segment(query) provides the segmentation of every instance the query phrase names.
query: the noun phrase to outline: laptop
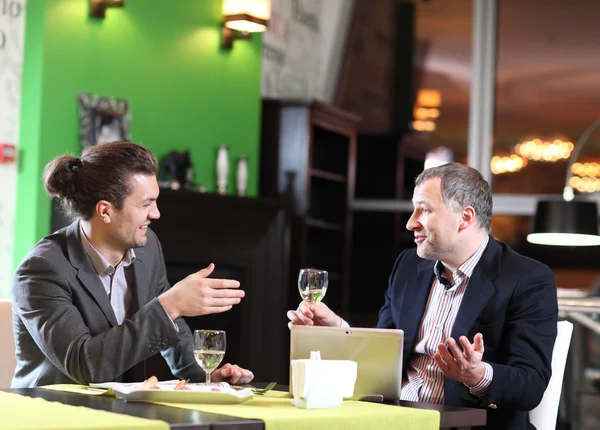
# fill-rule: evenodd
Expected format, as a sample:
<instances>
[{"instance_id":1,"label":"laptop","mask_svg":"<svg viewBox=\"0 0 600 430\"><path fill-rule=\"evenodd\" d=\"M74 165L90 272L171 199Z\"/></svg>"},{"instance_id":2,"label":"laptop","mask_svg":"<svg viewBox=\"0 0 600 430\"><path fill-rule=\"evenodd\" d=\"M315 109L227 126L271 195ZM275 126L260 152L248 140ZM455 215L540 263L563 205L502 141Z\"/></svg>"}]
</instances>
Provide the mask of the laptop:
<instances>
[{"instance_id":1,"label":"laptop","mask_svg":"<svg viewBox=\"0 0 600 430\"><path fill-rule=\"evenodd\" d=\"M291 330L290 349L290 393L292 392L291 359L309 359L311 351L320 351L321 359L340 360L352 360L358 363L358 372L354 392L356 397L375 395L382 395L384 399L397 400L401 389L402 362L403 356L403 340L404 334L402 330L389 329L320 327L314 326L293 326Z\"/></svg>"}]
</instances>

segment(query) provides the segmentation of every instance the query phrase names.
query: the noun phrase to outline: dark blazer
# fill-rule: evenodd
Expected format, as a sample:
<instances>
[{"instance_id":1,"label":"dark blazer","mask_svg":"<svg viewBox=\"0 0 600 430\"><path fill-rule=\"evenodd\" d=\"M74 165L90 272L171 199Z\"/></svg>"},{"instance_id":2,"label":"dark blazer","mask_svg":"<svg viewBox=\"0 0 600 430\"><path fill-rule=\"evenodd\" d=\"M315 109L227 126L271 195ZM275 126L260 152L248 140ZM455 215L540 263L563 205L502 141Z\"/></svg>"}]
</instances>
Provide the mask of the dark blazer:
<instances>
[{"instance_id":1,"label":"dark blazer","mask_svg":"<svg viewBox=\"0 0 600 430\"><path fill-rule=\"evenodd\" d=\"M16 270L12 286L13 302L13 319L17 365L12 383L13 389L61 383L75 383L84 384L125 379L143 380L145 376L144 360L160 352L168 363L174 375L182 379L200 380L204 374L195 361L193 354L193 339L188 327L181 318L176 320L178 331L156 298L169 288L162 251L156 235L148 228L146 246L135 249L136 258L133 264L133 286L132 315L122 325L118 325L106 292L81 242L78 221L41 240L28 254ZM121 377L126 370L129 378Z\"/></svg>"},{"instance_id":2,"label":"dark blazer","mask_svg":"<svg viewBox=\"0 0 600 430\"><path fill-rule=\"evenodd\" d=\"M456 340L464 334L472 341L477 332L482 332L485 346L483 360L493 367L493 380L486 395L480 398L473 397L464 384L445 377L444 384L444 404L470 407L487 408L488 416L486 429L533 429L527 413L539 404L550 379L552 352L557 333L558 308L556 287L553 275L548 267L536 261L518 254L507 245L496 241L490 236L489 243L473 272L461 304L451 335ZM403 252L396 261L385 297L385 303L380 311L378 327L404 329L404 349L407 353L403 366L404 375L417 339L419 329L433 282L435 262L418 257L414 248Z\"/></svg>"}]
</instances>

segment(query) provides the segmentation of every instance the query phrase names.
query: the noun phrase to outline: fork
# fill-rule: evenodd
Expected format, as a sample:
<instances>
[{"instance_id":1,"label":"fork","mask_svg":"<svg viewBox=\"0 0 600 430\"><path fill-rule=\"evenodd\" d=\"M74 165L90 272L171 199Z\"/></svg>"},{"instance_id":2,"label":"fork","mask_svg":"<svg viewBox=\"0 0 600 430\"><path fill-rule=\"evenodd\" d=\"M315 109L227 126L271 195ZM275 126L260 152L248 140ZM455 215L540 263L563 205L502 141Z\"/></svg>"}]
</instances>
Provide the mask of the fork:
<instances>
[{"instance_id":1,"label":"fork","mask_svg":"<svg viewBox=\"0 0 600 430\"><path fill-rule=\"evenodd\" d=\"M266 387L262 388L258 388L251 385L239 386L233 386L233 388L238 389L245 389L250 388L254 394L261 395L262 395L269 391L273 389L277 384L276 382L270 382Z\"/></svg>"}]
</instances>

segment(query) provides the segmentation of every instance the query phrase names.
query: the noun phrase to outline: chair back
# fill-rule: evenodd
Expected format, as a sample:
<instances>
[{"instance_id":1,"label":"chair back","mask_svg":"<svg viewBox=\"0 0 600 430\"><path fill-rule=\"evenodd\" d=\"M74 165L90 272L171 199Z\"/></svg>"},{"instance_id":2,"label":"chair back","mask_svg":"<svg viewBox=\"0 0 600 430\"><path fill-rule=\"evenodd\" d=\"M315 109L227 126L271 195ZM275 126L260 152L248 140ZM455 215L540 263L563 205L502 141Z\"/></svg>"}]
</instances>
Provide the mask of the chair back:
<instances>
[{"instance_id":1,"label":"chair back","mask_svg":"<svg viewBox=\"0 0 600 430\"><path fill-rule=\"evenodd\" d=\"M8 299L0 299L0 384L0 388L9 388L16 367L15 348L12 314L12 300Z\"/></svg>"},{"instance_id":2,"label":"chair back","mask_svg":"<svg viewBox=\"0 0 600 430\"><path fill-rule=\"evenodd\" d=\"M535 426L537 430L554 430L556 426L564 373L570 344L573 330L573 324L568 321L558 321L558 332L553 351L552 361L551 365L552 369L552 375L547 388L539 405L529 413L530 422Z\"/></svg>"}]
</instances>

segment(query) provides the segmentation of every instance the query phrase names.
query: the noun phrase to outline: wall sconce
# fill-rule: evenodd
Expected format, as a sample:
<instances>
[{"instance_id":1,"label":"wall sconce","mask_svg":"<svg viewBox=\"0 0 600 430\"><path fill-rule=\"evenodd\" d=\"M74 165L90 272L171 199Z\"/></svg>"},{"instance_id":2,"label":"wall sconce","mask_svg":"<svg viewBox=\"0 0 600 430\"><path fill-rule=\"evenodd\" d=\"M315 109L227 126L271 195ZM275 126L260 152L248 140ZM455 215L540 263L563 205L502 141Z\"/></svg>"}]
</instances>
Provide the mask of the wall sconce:
<instances>
[{"instance_id":1,"label":"wall sconce","mask_svg":"<svg viewBox=\"0 0 600 430\"><path fill-rule=\"evenodd\" d=\"M121 0L90 0L90 16L102 19L105 18L105 12L107 8L116 7L123 7L125 3Z\"/></svg>"},{"instance_id":2,"label":"wall sconce","mask_svg":"<svg viewBox=\"0 0 600 430\"><path fill-rule=\"evenodd\" d=\"M271 11L271 7L270 0L223 0L222 6L223 14L222 37L222 49L232 49L234 39L249 39L254 32L262 32L266 31Z\"/></svg>"}]
</instances>

